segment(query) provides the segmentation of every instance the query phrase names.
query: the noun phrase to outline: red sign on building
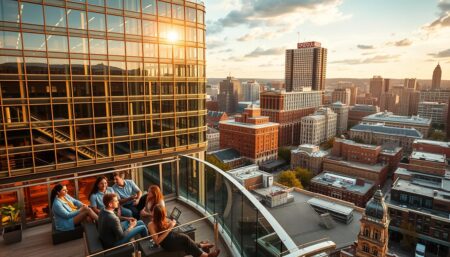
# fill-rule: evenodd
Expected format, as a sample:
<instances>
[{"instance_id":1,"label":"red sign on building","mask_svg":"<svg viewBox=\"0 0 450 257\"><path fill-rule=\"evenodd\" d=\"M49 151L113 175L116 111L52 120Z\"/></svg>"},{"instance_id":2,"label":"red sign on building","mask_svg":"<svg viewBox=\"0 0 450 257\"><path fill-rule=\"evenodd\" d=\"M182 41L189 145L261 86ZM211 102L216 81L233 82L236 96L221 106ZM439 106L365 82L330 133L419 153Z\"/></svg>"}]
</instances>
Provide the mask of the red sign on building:
<instances>
[{"instance_id":1,"label":"red sign on building","mask_svg":"<svg viewBox=\"0 0 450 257\"><path fill-rule=\"evenodd\" d=\"M297 46L298 49L302 48L306 48L321 47L321 43L320 42L312 41L310 42L306 42L298 43Z\"/></svg>"}]
</instances>

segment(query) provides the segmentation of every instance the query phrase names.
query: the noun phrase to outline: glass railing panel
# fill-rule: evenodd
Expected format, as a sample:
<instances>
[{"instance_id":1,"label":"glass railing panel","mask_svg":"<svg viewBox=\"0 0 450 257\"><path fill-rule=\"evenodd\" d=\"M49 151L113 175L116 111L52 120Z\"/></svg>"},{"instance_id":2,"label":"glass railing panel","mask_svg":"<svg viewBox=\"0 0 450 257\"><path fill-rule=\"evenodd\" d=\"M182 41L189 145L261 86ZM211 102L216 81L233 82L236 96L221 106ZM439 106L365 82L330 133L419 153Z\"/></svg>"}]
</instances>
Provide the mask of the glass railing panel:
<instances>
[{"instance_id":1,"label":"glass railing panel","mask_svg":"<svg viewBox=\"0 0 450 257\"><path fill-rule=\"evenodd\" d=\"M260 256L264 257L283 256L290 253L287 249L296 249L296 245L279 224L254 196L228 174L214 166L199 159L185 156L180 156L180 168L179 172L180 186L187 181L194 180L196 175L202 176L198 179L203 183L197 192L203 193L198 198L192 197L189 192L185 195L183 190L180 190L180 195L189 200L198 199L198 205L203 207L208 214L217 213L216 218L222 229L229 238L224 240L229 244L233 252L243 256ZM197 173L193 172L196 168L201 172ZM194 160L194 163L185 160L187 159Z\"/></svg>"}]
</instances>

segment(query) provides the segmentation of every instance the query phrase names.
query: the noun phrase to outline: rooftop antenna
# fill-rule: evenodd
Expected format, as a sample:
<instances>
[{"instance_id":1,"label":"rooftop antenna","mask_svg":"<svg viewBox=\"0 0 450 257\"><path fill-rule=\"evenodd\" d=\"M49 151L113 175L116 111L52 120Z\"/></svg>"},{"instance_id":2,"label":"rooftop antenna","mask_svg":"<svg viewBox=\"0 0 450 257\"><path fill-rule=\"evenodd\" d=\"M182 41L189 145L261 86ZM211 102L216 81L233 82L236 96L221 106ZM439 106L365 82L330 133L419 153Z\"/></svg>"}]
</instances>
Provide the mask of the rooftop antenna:
<instances>
[{"instance_id":1,"label":"rooftop antenna","mask_svg":"<svg viewBox=\"0 0 450 257\"><path fill-rule=\"evenodd\" d=\"M297 32L297 43L300 43L300 32Z\"/></svg>"}]
</instances>

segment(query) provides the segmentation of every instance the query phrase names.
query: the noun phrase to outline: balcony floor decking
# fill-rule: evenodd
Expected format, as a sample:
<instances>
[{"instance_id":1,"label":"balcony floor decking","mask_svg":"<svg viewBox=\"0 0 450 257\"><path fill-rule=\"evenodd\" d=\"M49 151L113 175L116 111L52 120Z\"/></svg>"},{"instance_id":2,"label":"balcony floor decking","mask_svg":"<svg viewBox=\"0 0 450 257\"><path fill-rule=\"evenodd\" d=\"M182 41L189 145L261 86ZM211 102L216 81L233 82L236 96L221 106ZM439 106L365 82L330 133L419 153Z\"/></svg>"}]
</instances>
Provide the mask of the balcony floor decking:
<instances>
[{"instance_id":1,"label":"balcony floor decking","mask_svg":"<svg viewBox=\"0 0 450 257\"><path fill-rule=\"evenodd\" d=\"M4 245L2 236L0 240L0 257L10 257L14 256L19 257L28 257L26 256L41 257L53 256L76 257L85 256L84 240L80 239L71 241L57 245L53 245L51 239L51 224L46 224L28 228L23 231L23 237L21 242L10 245ZM179 221L183 224L203 217L180 201L173 200L166 202L169 214L172 209L175 206L182 211ZM192 224L197 229L195 234L197 242L204 240L214 241L214 233L213 228L209 222L204 220ZM221 257L231 256L227 252L222 241L219 239L219 247L221 250Z\"/></svg>"}]
</instances>

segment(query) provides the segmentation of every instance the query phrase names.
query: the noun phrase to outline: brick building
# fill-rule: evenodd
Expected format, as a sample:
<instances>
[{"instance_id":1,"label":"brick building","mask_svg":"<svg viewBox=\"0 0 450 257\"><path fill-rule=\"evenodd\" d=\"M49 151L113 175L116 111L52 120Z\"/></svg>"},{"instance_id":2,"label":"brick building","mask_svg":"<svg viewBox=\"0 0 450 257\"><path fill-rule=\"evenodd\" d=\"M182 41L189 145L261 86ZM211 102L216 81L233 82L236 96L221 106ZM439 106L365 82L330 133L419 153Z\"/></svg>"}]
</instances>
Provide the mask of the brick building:
<instances>
[{"instance_id":1,"label":"brick building","mask_svg":"<svg viewBox=\"0 0 450 257\"><path fill-rule=\"evenodd\" d=\"M445 155L443 154L428 153L428 152L413 151L410 156L407 163L402 163L398 166L413 171L419 172L430 175L437 176L445 176L447 172L446 168L448 163Z\"/></svg>"},{"instance_id":2,"label":"brick building","mask_svg":"<svg viewBox=\"0 0 450 257\"><path fill-rule=\"evenodd\" d=\"M333 156L326 156L323 161L323 170L344 174L350 176L363 178L372 181L374 181L375 185L382 185L385 183L388 173L388 168L387 164L379 163L372 165L367 164L363 163L349 161L345 161L341 158Z\"/></svg>"},{"instance_id":3,"label":"brick building","mask_svg":"<svg viewBox=\"0 0 450 257\"><path fill-rule=\"evenodd\" d=\"M279 123L279 132L278 137L280 146L300 145L301 120L302 118L311 114L322 104L322 91L316 91L288 92L284 90L279 90L262 92L260 96L261 115L268 116L271 122Z\"/></svg>"},{"instance_id":4,"label":"brick building","mask_svg":"<svg viewBox=\"0 0 450 257\"><path fill-rule=\"evenodd\" d=\"M372 199L368 202L363 216L360 222L360 231L356 242L351 247L341 250L340 257L367 257L371 256L386 257L395 257L398 255L388 252L389 234L389 230L390 218L388 214L388 208L381 190L377 190Z\"/></svg>"},{"instance_id":5,"label":"brick building","mask_svg":"<svg viewBox=\"0 0 450 257\"><path fill-rule=\"evenodd\" d=\"M413 149L417 151L421 151L426 152L440 154L445 154L447 158L450 158L450 142L445 142L429 140L422 139L418 139L413 141Z\"/></svg>"},{"instance_id":6,"label":"brick building","mask_svg":"<svg viewBox=\"0 0 450 257\"><path fill-rule=\"evenodd\" d=\"M370 200L376 187L374 181L365 180L357 177L349 176L341 174L325 171L314 177L311 181L309 190L318 193L353 203L357 206L361 207L365 207L366 203Z\"/></svg>"},{"instance_id":7,"label":"brick building","mask_svg":"<svg viewBox=\"0 0 450 257\"><path fill-rule=\"evenodd\" d=\"M292 169L299 167L304 168L309 170L315 174L321 173L323 169L323 158L329 153L324 151L320 150L319 146L308 144L301 144L297 149L291 150L291 163L290 165Z\"/></svg>"},{"instance_id":8,"label":"brick building","mask_svg":"<svg viewBox=\"0 0 450 257\"><path fill-rule=\"evenodd\" d=\"M378 113L380 110L378 106L370 105L356 104L349 109L348 118L348 128L350 128L355 125L359 124L362 120L365 117L372 114Z\"/></svg>"},{"instance_id":9,"label":"brick building","mask_svg":"<svg viewBox=\"0 0 450 257\"><path fill-rule=\"evenodd\" d=\"M279 124L271 122L269 122L269 117L265 116L261 116L261 112L260 108L252 106L245 109L244 113L235 117L235 120L222 121L219 123L220 135L220 148L233 148L240 152L242 156L247 158L254 163L260 163L267 160L277 159L278 149L278 130Z\"/></svg>"},{"instance_id":10,"label":"brick building","mask_svg":"<svg viewBox=\"0 0 450 257\"><path fill-rule=\"evenodd\" d=\"M219 122L222 121L228 120L228 116L225 112L213 111L208 110L206 117L207 126L213 128L218 128L219 126Z\"/></svg>"},{"instance_id":11,"label":"brick building","mask_svg":"<svg viewBox=\"0 0 450 257\"><path fill-rule=\"evenodd\" d=\"M362 163L370 165L375 165L379 163L387 164L389 173L392 175L397 168L400 161L403 155L402 147L398 147L386 145L382 146L378 145L377 146L373 145L363 144L357 143L351 140L336 138L332 150L332 155L334 156L341 157L343 160Z\"/></svg>"}]
</instances>

